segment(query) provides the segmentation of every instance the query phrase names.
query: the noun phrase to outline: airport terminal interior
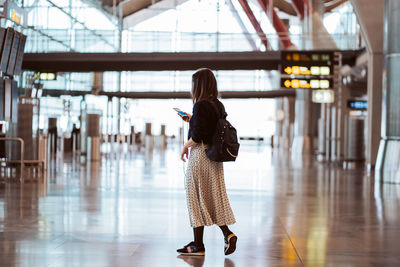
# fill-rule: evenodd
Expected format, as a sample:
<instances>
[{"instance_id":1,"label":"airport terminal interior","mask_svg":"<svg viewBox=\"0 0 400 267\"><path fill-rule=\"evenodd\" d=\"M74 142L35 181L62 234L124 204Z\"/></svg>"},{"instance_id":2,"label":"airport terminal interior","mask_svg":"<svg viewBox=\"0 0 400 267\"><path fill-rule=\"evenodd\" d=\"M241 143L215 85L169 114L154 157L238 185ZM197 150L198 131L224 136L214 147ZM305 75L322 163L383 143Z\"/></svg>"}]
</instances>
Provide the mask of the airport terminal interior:
<instances>
[{"instance_id":1,"label":"airport terminal interior","mask_svg":"<svg viewBox=\"0 0 400 267\"><path fill-rule=\"evenodd\" d=\"M400 1L392 0L0 0L0 266L184 266L226 266L400 266L400 11ZM224 252L224 237L217 225L204 227L205 256L182 255L175 251L193 240L185 187L189 163L181 161L181 152L188 137L189 124L180 117L174 108L192 114L192 75L200 68L211 68L217 80L220 101L224 104L228 120L236 129L240 147L236 160L223 163L225 186L236 222L228 227L237 235L236 251L228 256Z\"/></svg>"}]
</instances>

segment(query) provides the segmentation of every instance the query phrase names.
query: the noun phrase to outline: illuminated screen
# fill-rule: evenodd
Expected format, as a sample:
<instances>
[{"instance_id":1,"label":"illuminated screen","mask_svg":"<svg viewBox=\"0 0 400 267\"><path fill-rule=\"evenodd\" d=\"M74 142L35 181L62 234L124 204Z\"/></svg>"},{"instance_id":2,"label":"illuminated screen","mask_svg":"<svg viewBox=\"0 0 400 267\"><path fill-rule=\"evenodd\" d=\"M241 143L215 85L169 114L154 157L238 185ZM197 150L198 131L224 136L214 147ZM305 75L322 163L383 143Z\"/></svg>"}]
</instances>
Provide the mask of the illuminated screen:
<instances>
[{"instance_id":1,"label":"illuminated screen","mask_svg":"<svg viewBox=\"0 0 400 267\"><path fill-rule=\"evenodd\" d=\"M348 108L354 110L367 110L368 105L367 101L357 100L352 100L348 101Z\"/></svg>"},{"instance_id":2,"label":"illuminated screen","mask_svg":"<svg viewBox=\"0 0 400 267\"><path fill-rule=\"evenodd\" d=\"M42 80L56 80L57 77L55 73L40 73L39 79Z\"/></svg>"},{"instance_id":3,"label":"illuminated screen","mask_svg":"<svg viewBox=\"0 0 400 267\"><path fill-rule=\"evenodd\" d=\"M331 75L331 67L329 66L309 66L311 67L300 65L284 65L282 66L283 70L282 74L293 75L304 75L309 76L307 75L322 76L327 76Z\"/></svg>"},{"instance_id":4,"label":"illuminated screen","mask_svg":"<svg viewBox=\"0 0 400 267\"><path fill-rule=\"evenodd\" d=\"M331 90L316 90L312 91L312 102L317 103L333 103L334 101L334 92Z\"/></svg>"},{"instance_id":5,"label":"illuminated screen","mask_svg":"<svg viewBox=\"0 0 400 267\"><path fill-rule=\"evenodd\" d=\"M332 52L320 51L282 51L282 57L281 55L282 60L290 61L307 62L328 62L332 61L333 57L333 53Z\"/></svg>"},{"instance_id":6,"label":"illuminated screen","mask_svg":"<svg viewBox=\"0 0 400 267\"><path fill-rule=\"evenodd\" d=\"M328 89L332 88L332 79L300 79L281 78L281 87L283 88L304 89Z\"/></svg>"}]
</instances>

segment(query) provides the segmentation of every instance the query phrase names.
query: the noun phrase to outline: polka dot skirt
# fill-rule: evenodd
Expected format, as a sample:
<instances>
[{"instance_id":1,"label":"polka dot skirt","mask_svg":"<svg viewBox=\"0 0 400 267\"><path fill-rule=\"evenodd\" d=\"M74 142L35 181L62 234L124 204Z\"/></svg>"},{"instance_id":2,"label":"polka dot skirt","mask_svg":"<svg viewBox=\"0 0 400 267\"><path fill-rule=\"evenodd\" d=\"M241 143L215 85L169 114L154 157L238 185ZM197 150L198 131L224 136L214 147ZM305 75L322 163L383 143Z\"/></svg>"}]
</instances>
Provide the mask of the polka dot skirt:
<instances>
[{"instance_id":1,"label":"polka dot skirt","mask_svg":"<svg viewBox=\"0 0 400 267\"><path fill-rule=\"evenodd\" d=\"M211 161L205 154L204 146L199 144L192 147L190 152L188 165L185 180L185 186L190 222L191 227L209 226L215 224L220 226L234 224L235 220L226 192L224 178L223 163Z\"/></svg>"}]
</instances>

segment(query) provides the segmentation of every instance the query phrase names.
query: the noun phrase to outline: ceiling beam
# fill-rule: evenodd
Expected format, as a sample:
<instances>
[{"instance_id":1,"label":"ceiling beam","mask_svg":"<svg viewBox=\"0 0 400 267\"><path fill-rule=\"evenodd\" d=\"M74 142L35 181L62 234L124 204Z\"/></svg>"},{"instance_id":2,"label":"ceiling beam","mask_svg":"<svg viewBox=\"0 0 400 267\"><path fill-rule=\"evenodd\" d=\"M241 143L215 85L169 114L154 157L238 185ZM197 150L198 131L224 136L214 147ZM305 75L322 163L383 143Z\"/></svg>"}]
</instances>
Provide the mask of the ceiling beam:
<instances>
[{"instance_id":1,"label":"ceiling beam","mask_svg":"<svg viewBox=\"0 0 400 267\"><path fill-rule=\"evenodd\" d=\"M249 5L247 0L238 0L243 10L247 16L252 25L260 39L261 39L261 41L264 45L266 50L271 50L271 47L267 38L261 26Z\"/></svg>"},{"instance_id":2,"label":"ceiling beam","mask_svg":"<svg viewBox=\"0 0 400 267\"><path fill-rule=\"evenodd\" d=\"M24 55L22 69L40 72L94 72L117 71L155 71L188 70L195 70L202 67L207 67L216 70L278 70L281 63L281 51L267 51L265 52L204 52L182 53L69 53L28 53ZM357 50L349 50L345 51L340 51L342 54L343 64L354 65L355 58L362 52Z\"/></svg>"},{"instance_id":3,"label":"ceiling beam","mask_svg":"<svg viewBox=\"0 0 400 267\"><path fill-rule=\"evenodd\" d=\"M276 89L278 90L258 91L220 91L219 93L221 98L226 99L237 99L260 98L266 98L289 97L295 97L296 93L294 89ZM191 96L190 92L100 92L98 95L102 96L123 98L142 99L191 99ZM81 96L90 95L93 93L90 91L73 91L65 90L47 89L43 89L43 96L47 96L58 97L62 95L77 96Z\"/></svg>"},{"instance_id":4,"label":"ceiling beam","mask_svg":"<svg viewBox=\"0 0 400 267\"><path fill-rule=\"evenodd\" d=\"M234 70L238 69L245 70L263 69L270 70L278 69L280 62L280 52L267 51L269 52L225 52L221 53L215 52L181 53L50 53L24 54L23 69L41 72L93 72L116 71L151 71L174 70L195 70L202 67L207 67L217 70Z\"/></svg>"},{"instance_id":5,"label":"ceiling beam","mask_svg":"<svg viewBox=\"0 0 400 267\"><path fill-rule=\"evenodd\" d=\"M281 11L292 16L297 16L296 10L294 8L292 4L284 0L275 0L273 1L274 7L275 7L279 9Z\"/></svg>"},{"instance_id":6,"label":"ceiling beam","mask_svg":"<svg viewBox=\"0 0 400 267\"><path fill-rule=\"evenodd\" d=\"M132 27L141 22L142 22L170 9L174 9L177 6L189 0L161 0L155 1L155 3L147 6L140 9L132 7L129 7L129 5L134 4L135 0L131 0L125 4L121 4L122 6L123 20L123 28L128 29Z\"/></svg>"}]
</instances>

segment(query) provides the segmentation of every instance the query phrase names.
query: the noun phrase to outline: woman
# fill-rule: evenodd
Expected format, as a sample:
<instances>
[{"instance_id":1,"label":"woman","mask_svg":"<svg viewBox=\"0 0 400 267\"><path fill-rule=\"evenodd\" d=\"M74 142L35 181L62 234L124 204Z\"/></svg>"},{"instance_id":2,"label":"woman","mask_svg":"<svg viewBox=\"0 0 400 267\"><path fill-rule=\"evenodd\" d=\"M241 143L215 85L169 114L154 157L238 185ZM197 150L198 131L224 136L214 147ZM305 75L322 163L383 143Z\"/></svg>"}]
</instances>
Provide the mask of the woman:
<instances>
[{"instance_id":1,"label":"woman","mask_svg":"<svg viewBox=\"0 0 400 267\"><path fill-rule=\"evenodd\" d=\"M181 153L181 158L184 162L189 159L185 180L186 195L191 227L193 227L194 237L194 241L176 251L182 254L189 255L205 255L205 251L203 239L204 226L208 226L216 224L220 227L224 236L225 244L224 251L225 255L229 255L235 251L237 238L230 230L227 225L235 224L235 219L227 197L224 179L223 163L209 160L206 155L205 150L210 143L218 120L225 111L223 104L217 98L218 95L217 84L215 77L210 69L202 68L192 75L192 98L194 103L192 116L188 115L182 118L189 123L189 133L188 140L185 144ZM189 157L189 148L191 148Z\"/></svg>"}]
</instances>

